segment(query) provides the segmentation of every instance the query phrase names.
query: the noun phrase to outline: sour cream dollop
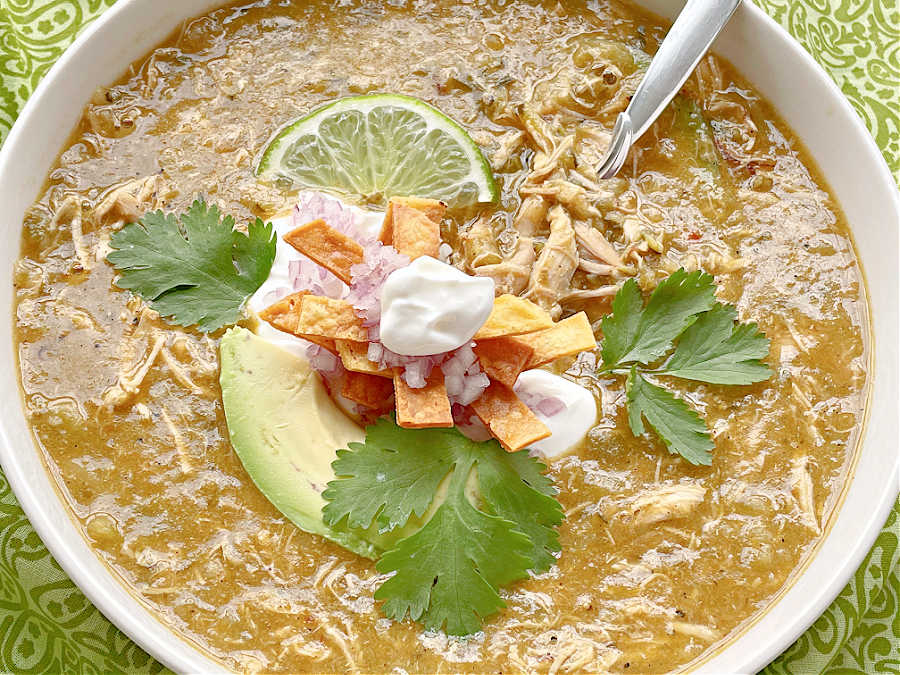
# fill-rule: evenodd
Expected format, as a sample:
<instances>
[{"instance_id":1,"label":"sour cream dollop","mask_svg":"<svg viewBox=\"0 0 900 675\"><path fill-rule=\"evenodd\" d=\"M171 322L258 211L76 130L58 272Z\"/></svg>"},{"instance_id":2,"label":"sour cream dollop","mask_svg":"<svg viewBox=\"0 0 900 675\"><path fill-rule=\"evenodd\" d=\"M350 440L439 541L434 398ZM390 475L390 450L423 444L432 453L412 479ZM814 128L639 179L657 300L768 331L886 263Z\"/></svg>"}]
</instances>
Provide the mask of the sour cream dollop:
<instances>
[{"instance_id":1,"label":"sour cream dollop","mask_svg":"<svg viewBox=\"0 0 900 675\"><path fill-rule=\"evenodd\" d=\"M449 265L424 255L390 274L384 284L381 297L380 340L388 349L398 354L413 356L425 356L451 351L469 342L490 315L494 298L494 281L489 278L472 277Z\"/></svg>"},{"instance_id":2,"label":"sour cream dollop","mask_svg":"<svg viewBox=\"0 0 900 675\"><path fill-rule=\"evenodd\" d=\"M591 392L570 380L541 369L523 371L518 377L513 390L551 431L552 435L529 446L549 458L563 454L574 447L596 423L597 415L596 401ZM549 401L555 404L547 407L533 402Z\"/></svg>"}]
</instances>

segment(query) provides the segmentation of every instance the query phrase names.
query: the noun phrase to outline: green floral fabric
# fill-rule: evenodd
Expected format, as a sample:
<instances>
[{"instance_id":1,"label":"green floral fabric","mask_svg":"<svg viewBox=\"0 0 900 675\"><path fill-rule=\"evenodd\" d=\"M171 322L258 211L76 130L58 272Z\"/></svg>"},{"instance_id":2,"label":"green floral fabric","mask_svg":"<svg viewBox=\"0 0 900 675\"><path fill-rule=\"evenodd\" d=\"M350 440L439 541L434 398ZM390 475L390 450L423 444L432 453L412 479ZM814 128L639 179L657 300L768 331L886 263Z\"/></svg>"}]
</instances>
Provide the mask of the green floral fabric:
<instances>
[{"instance_id":1,"label":"green floral fabric","mask_svg":"<svg viewBox=\"0 0 900 675\"><path fill-rule=\"evenodd\" d=\"M102 616L62 572L28 522L0 472L0 672L67 673L159 673L165 670ZM824 66L865 121L896 176L900 179L900 11L896 0L757 0L758 4L790 32ZM900 673L900 500L872 550L852 580L828 610L797 642L763 671L767 675ZM83 27L115 0L0 0L0 144L36 84Z\"/></svg>"}]
</instances>

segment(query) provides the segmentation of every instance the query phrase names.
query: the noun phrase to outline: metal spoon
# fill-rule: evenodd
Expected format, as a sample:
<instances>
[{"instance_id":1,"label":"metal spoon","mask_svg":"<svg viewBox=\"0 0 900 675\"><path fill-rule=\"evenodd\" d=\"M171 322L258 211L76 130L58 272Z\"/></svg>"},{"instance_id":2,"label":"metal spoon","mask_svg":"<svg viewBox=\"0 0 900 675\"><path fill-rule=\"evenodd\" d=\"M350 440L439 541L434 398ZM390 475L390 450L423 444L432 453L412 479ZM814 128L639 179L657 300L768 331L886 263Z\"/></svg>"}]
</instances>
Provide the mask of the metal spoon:
<instances>
[{"instance_id":1,"label":"metal spoon","mask_svg":"<svg viewBox=\"0 0 900 675\"><path fill-rule=\"evenodd\" d=\"M611 178L621 169L631 146L650 126L680 89L739 5L742 0L688 0L659 48L625 111L619 114L613 129L611 141L607 154L596 171L600 178Z\"/></svg>"}]
</instances>

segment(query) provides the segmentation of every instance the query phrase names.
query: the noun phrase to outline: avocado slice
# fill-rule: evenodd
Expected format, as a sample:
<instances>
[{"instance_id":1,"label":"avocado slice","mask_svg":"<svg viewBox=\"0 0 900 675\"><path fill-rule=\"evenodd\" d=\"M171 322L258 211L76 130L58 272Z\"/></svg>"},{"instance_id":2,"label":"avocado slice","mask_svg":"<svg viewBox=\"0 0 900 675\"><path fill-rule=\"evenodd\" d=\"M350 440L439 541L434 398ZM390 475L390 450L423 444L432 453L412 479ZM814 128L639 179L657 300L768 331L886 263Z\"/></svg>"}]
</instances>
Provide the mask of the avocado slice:
<instances>
[{"instance_id":1,"label":"avocado slice","mask_svg":"<svg viewBox=\"0 0 900 675\"><path fill-rule=\"evenodd\" d=\"M305 360L240 327L228 329L220 344L220 381L225 414L231 442L244 467L258 488L278 510L302 530L322 536L360 555L375 559L380 553L384 543L378 533L333 528L324 524L322 517L323 499L321 495L327 483L335 478L331 465L338 449L347 448L350 442L364 442L364 432L333 403L319 377ZM378 541L382 546L373 545L372 540Z\"/></svg>"}]
</instances>

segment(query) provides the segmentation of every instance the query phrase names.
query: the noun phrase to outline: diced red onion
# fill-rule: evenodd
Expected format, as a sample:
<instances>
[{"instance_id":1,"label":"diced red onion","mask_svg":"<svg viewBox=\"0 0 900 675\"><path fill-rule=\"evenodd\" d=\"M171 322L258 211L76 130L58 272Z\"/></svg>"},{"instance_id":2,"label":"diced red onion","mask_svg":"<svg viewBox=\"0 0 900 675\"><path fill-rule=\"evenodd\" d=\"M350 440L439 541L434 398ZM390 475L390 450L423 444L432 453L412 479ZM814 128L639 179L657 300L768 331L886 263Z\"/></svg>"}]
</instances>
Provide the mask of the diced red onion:
<instances>
[{"instance_id":1,"label":"diced red onion","mask_svg":"<svg viewBox=\"0 0 900 675\"><path fill-rule=\"evenodd\" d=\"M376 342L370 342L368 345L368 349L367 356L369 360L377 364L381 362L382 358L383 347L380 343Z\"/></svg>"},{"instance_id":2,"label":"diced red onion","mask_svg":"<svg viewBox=\"0 0 900 675\"><path fill-rule=\"evenodd\" d=\"M471 440L478 442L489 440L493 436L489 430L473 412L470 407L461 405L457 403L452 405L451 412L453 417L454 423L460 431L462 433Z\"/></svg>"},{"instance_id":3,"label":"diced red onion","mask_svg":"<svg viewBox=\"0 0 900 675\"><path fill-rule=\"evenodd\" d=\"M468 405L477 399L490 384L489 378L481 370L471 343L462 346L450 353L449 357L441 365L448 396L452 404Z\"/></svg>"},{"instance_id":4,"label":"diced red onion","mask_svg":"<svg viewBox=\"0 0 900 675\"><path fill-rule=\"evenodd\" d=\"M421 361L416 361L406 365L403 374L403 378L407 385L413 388L420 388L425 387L427 375L425 371L427 364Z\"/></svg>"},{"instance_id":5,"label":"diced red onion","mask_svg":"<svg viewBox=\"0 0 900 675\"><path fill-rule=\"evenodd\" d=\"M289 294L290 290L284 287L280 287L266 293L263 297L263 303L268 306L277 302L284 297Z\"/></svg>"},{"instance_id":6,"label":"diced red onion","mask_svg":"<svg viewBox=\"0 0 900 675\"><path fill-rule=\"evenodd\" d=\"M409 264L409 258L399 253L391 246L384 245L378 240L371 239L363 243L363 263L352 266L350 271L351 277L350 291L346 299L353 305L363 322L370 330L370 339L377 340L378 336L372 334L371 329L379 323L381 315L381 292L385 281L392 272Z\"/></svg>"},{"instance_id":7,"label":"diced red onion","mask_svg":"<svg viewBox=\"0 0 900 675\"><path fill-rule=\"evenodd\" d=\"M525 405L532 410L546 417L552 417L566 409L565 403L560 399L556 397L524 392L517 390L516 393Z\"/></svg>"},{"instance_id":8,"label":"diced red onion","mask_svg":"<svg viewBox=\"0 0 900 675\"><path fill-rule=\"evenodd\" d=\"M540 400L536 405L536 410L546 417L551 417L563 411L566 407L563 401L555 397L547 397Z\"/></svg>"},{"instance_id":9,"label":"diced red onion","mask_svg":"<svg viewBox=\"0 0 900 675\"><path fill-rule=\"evenodd\" d=\"M288 273L292 283L293 292L304 290L317 295L338 299L344 297L348 291L347 286L337 277L307 257L298 253L298 258L288 263Z\"/></svg>"},{"instance_id":10,"label":"diced red onion","mask_svg":"<svg viewBox=\"0 0 900 675\"><path fill-rule=\"evenodd\" d=\"M343 367L339 358L327 350L318 345L310 343L306 348L306 355L311 367L318 372L324 375L338 375L343 371Z\"/></svg>"},{"instance_id":11,"label":"diced red onion","mask_svg":"<svg viewBox=\"0 0 900 675\"><path fill-rule=\"evenodd\" d=\"M359 227L358 215L355 210L343 204L342 200L314 191L303 191L298 196L298 201L293 213L293 218L295 227L321 218L332 228L362 243L364 236Z\"/></svg>"}]
</instances>

